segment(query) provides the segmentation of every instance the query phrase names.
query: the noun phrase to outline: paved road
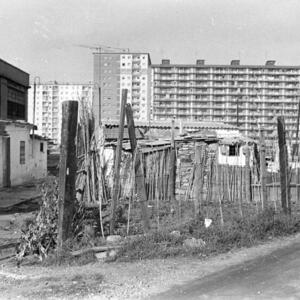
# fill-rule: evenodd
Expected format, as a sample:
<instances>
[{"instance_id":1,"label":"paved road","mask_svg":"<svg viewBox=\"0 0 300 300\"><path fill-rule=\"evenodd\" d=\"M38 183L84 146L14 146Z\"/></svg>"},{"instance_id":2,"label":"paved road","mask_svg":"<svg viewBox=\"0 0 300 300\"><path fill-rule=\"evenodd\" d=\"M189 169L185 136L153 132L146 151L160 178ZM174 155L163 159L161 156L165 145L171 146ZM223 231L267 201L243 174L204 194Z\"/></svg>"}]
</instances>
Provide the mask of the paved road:
<instances>
[{"instance_id":1,"label":"paved road","mask_svg":"<svg viewBox=\"0 0 300 300\"><path fill-rule=\"evenodd\" d=\"M226 269L219 273L211 275L189 283L183 286L176 286L171 290L162 294L156 295L151 299L245 299L300 299L300 241L287 247L277 250L266 256L263 256L251 261Z\"/></svg>"}]
</instances>

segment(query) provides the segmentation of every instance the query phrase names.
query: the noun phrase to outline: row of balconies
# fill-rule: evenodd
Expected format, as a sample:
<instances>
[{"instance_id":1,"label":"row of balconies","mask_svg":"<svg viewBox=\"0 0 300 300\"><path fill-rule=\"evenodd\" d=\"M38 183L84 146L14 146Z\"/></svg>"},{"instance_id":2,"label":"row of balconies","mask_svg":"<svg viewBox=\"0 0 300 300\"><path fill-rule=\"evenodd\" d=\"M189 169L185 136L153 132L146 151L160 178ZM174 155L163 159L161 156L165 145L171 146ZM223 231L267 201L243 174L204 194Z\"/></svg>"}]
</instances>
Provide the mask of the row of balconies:
<instances>
[{"instance_id":1,"label":"row of balconies","mask_svg":"<svg viewBox=\"0 0 300 300\"><path fill-rule=\"evenodd\" d=\"M286 89L299 90L298 85L294 84L282 84L284 83L279 84L267 83L269 84L264 83L250 84L247 82L244 84L239 84L237 85L231 82L220 83L213 81L215 82L211 82L208 84L197 84L193 81L189 81L188 83L179 83L176 81L169 84L158 81L154 81L154 87L157 88L197 88L201 87L210 88L232 88L259 89Z\"/></svg>"},{"instance_id":2,"label":"row of balconies","mask_svg":"<svg viewBox=\"0 0 300 300\"><path fill-rule=\"evenodd\" d=\"M248 75L246 74L263 75L287 75L294 76L299 75L299 70L265 69L264 70L244 68L235 69L229 68L224 69L206 68L208 69L202 68L198 68L190 67L186 68L172 67L168 68L164 67L165 68L154 68L154 73L157 74L196 74L200 73L209 74L243 74Z\"/></svg>"},{"instance_id":3,"label":"row of balconies","mask_svg":"<svg viewBox=\"0 0 300 300\"><path fill-rule=\"evenodd\" d=\"M222 73L225 75L218 75L213 73L205 72L154 72L154 78L172 77L183 78L197 77L202 76L208 78L220 79L233 78L243 78L248 79L246 78L257 80L268 79L266 80L281 79L288 79L297 80L299 79L299 75L295 75L283 73L274 75L275 74L264 73L266 74L256 74L250 73L252 74L240 73Z\"/></svg>"}]
</instances>

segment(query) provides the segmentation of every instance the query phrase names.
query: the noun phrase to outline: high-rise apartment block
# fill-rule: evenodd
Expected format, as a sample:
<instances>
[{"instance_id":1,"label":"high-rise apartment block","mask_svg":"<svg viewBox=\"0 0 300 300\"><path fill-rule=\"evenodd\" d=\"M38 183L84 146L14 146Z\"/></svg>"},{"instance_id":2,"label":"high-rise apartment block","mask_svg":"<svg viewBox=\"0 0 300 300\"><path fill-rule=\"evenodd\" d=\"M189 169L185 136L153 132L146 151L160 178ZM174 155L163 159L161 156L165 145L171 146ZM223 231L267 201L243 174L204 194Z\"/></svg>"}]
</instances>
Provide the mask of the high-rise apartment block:
<instances>
[{"instance_id":1,"label":"high-rise apartment block","mask_svg":"<svg viewBox=\"0 0 300 300\"><path fill-rule=\"evenodd\" d=\"M300 66L277 66L274 61L267 61L265 65L240 65L239 60L234 60L228 65L211 65L205 64L204 60L197 60L196 64L171 64L169 60L162 60L161 64L152 64L153 74L153 116L155 120L165 120L173 118L194 121L200 120L219 121L238 126L242 133L250 137L257 137L258 128L264 130L268 139L276 134L276 117L281 115L285 116L285 124L290 138L294 139L296 135L296 128L298 109L298 99Z\"/></svg>"},{"instance_id":2,"label":"high-rise apartment block","mask_svg":"<svg viewBox=\"0 0 300 300\"><path fill-rule=\"evenodd\" d=\"M93 109L96 120L119 120L120 114L120 108L122 89L128 89L127 103L132 105L133 112L135 120L149 120L150 116L151 82L151 64L150 55L147 53L133 53L125 52L117 53L113 52L101 53L94 53L94 78L95 90L93 102Z\"/></svg>"},{"instance_id":3,"label":"high-rise apartment block","mask_svg":"<svg viewBox=\"0 0 300 300\"><path fill-rule=\"evenodd\" d=\"M44 83L36 84L35 98L34 95L34 87L33 85L29 91L28 104L28 120L36 125L38 129L37 129L36 133L51 139L54 143L59 144L61 137L62 104L63 101L68 100L72 100L83 101L91 104L92 100L93 84L74 84L64 83L50 82L48 83ZM35 99L35 106L34 103L34 97Z\"/></svg>"}]
</instances>

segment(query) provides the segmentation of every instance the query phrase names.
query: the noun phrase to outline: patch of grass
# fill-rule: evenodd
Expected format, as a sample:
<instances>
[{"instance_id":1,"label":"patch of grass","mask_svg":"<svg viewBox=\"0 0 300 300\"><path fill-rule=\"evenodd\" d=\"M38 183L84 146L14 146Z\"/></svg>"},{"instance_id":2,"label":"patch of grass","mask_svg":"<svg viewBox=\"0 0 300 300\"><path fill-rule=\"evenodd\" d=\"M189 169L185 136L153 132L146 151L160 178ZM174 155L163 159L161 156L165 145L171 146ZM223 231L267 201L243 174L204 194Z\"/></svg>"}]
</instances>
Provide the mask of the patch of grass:
<instances>
[{"instance_id":1,"label":"patch of grass","mask_svg":"<svg viewBox=\"0 0 300 300\"><path fill-rule=\"evenodd\" d=\"M222 226L218 222L214 222L209 228L205 228L204 221L202 217L179 226L177 228L173 226L171 230L156 231L146 235L140 236L130 240L126 241L122 247L118 252L117 259L126 261L155 258L163 258L180 255L185 256L193 255L206 256L227 252L235 248L250 247L260 242L280 236L289 235L300 231L300 220L295 216L288 216L278 213L271 209L269 209L260 214L246 218L242 218L236 216ZM204 247L188 249L183 245L184 240L193 237L197 239L202 239L205 243ZM175 229L181 232L181 236L175 236L169 233Z\"/></svg>"},{"instance_id":2,"label":"patch of grass","mask_svg":"<svg viewBox=\"0 0 300 300\"><path fill-rule=\"evenodd\" d=\"M47 256L43 261L43 266L49 266L66 265L70 266L85 265L89 263L97 261L97 260L93 251L92 250L90 251L84 252L83 254L76 256L71 255L71 253L67 251L64 251L59 257L55 250Z\"/></svg>"},{"instance_id":3,"label":"patch of grass","mask_svg":"<svg viewBox=\"0 0 300 300\"><path fill-rule=\"evenodd\" d=\"M126 241L119 250L117 255L120 260L128 260L154 258L159 257L164 258L172 256L179 255L182 250L182 244L185 237L184 235L177 237L165 231L157 231L147 235L139 236L133 239L130 239Z\"/></svg>"}]
</instances>

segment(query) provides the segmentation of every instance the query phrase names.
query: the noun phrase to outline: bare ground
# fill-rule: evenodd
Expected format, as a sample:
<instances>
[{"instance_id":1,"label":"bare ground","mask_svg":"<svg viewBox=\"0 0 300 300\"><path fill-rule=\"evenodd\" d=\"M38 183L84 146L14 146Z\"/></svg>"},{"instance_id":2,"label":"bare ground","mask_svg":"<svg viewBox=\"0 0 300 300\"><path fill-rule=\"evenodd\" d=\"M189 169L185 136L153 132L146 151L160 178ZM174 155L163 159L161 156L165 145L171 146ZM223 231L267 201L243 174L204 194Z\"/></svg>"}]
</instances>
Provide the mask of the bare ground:
<instances>
[{"instance_id":1,"label":"bare ground","mask_svg":"<svg viewBox=\"0 0 300 300\"><path fill-rule=\"evenodd\" d=\"M115 262L111 263L98 262L89 264L84 266L77 266L43 267L39 265L25 266L18 268L12 263L0 266L0 281L1 299L118 299L141 299L159 293L166 291L176 285L184 284L192 280L212 274L233 266L269 253L276 250L294 243L300 240L300 234L282 239L275 239L267 243L252 248L235 250L229 253L205 259L194 257L190 258L178 257L164 260L160 259L140 261L128 263Z\"/></svg>"}]
</instances>

